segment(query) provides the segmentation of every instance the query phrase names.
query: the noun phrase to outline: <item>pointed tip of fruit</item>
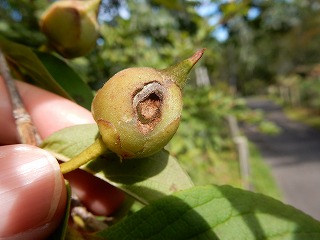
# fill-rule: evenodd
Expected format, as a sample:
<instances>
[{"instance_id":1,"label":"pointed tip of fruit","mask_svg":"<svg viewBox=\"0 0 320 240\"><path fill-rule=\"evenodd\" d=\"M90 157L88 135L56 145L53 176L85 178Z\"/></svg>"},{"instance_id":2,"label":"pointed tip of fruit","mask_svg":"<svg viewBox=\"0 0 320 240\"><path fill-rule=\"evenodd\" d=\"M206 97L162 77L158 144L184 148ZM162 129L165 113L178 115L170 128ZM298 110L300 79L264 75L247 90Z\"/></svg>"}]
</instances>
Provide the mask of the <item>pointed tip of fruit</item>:
<instances>
[{"instance_id":1,"label":"pointed tip of fruit","mask_svg":"<svg viewBox=\"0 0 320 240\"><path fill-rule=\"evenodd\" d=\"M190 58L186 59L175 65L169 67L161 71L166 75L182 89L186 83L187 77L189 73L195 64L199 61L203 54L206 49L206 47L195 52Z\"/></svg>"},{"instance_id":2,"label":"pointed tip of fruit","mask_svg":"<svg viewBox=\"0 0 320 240\"><path fill-rule=\"evenodd\" d=\"M188 59L188 60L192 62L190 63L193 63L192 67L197 63L204 53L204 52L206 49L207 48L203 48L199 50L194 53L195 54Z\"/></svg>"}]
</instances>

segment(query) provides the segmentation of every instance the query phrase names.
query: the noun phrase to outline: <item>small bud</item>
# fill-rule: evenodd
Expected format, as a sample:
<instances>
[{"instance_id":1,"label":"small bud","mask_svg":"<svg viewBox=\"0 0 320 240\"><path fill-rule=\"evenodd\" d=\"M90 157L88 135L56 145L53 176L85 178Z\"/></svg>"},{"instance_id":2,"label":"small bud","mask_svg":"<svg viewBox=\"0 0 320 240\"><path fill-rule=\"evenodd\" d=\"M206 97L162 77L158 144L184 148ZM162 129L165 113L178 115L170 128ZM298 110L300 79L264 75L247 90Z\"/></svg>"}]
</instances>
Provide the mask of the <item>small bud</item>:
<instances>
[{"instance_id":1,"label":"small bud","mask_svg":"<svg viewBox=\"0 0 320 240\"><path fill-rule=\"evenodd\" d=\"M95 120L97 122L102 139L108 148L119 155L122 159L146 157L151 155L161 150L169 141L175 133L179 125L182 108L182 96L181 89L187 79L187 75L193 66L201 57L204 50L199 50L194 56L172 67L162 70L144 67L134 68L129 68L121 71L114 75L97 93L92 104L92 113Z\"/></svg>"},{"instance_id":2,"label":"small bud","mask_svg":"<svg viewBox=\"0 0 320 240\"><path fill-rule=\"evenodd\" d=\"M40 22L40 26L41 30L46 36L49 41L49 45L56 51L63 56L67 58L73 58L85 55L91 51L95 45L98 35L98 25L96 19L96 12L98 8L100 0L75 1L71 0L67 0L63 1L58 1L53 3L45 12L42 16Z\"/></svg>"}]
</instances>

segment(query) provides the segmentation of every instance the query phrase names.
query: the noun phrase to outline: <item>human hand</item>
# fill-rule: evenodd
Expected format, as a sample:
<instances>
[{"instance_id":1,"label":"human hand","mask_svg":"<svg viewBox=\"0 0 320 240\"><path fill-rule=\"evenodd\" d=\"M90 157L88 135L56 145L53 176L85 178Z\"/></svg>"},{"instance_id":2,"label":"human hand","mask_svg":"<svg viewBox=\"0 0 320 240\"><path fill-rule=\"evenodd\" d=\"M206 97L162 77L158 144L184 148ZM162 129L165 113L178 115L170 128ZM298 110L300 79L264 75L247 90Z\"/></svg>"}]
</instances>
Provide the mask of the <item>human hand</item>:
<instances>
[{"instance_id":1,"label":"human hand","mask_svg":"<svg viewBox=\"0 0 320 240\"><path fill-rule=\"evenodd\" d=\"M0 162L0 207L1 211L0 228L0 239L43 239L50 235L58 226L64 214L66 202L66 190L58 163L54 157L42 149L29 145L17 144L16 128L11 113L11 105L3 81L0 76ZM68 126L77 124L94 123L90 112L74 103L61 97L22 82L17 82L17 86L27 109L42 138L45 138L54 132ZM118 208L123 201L124 194L105 182L81 170L76 170L63 176L70 182L72 189L78 196L83 204L96 215L108 215Z\"/></svg>"}]
</instances>

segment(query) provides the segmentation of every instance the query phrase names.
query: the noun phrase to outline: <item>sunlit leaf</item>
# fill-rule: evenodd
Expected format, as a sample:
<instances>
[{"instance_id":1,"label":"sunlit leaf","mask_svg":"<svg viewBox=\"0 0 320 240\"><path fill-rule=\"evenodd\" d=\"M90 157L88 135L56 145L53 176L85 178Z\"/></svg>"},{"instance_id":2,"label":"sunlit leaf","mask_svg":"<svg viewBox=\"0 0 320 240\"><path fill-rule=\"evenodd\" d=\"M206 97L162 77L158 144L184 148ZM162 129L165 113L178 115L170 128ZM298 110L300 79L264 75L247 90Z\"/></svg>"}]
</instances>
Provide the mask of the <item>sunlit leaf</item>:
<instances>
[{"instance_id":1,"label":"sunlit leaf","mask_svg":"<svg viewBox=\"0 0 320 240\"><path fill-rule=\"evenodd\" d=\"M0 47L3 52L8 60L13 63L18 67L22 69L31 77L33 81L34 81L40 86L50 91L62 96L66 98L72 99L70 95L58 84L39 59L32 49L26 46L16 43L7 40L0 36Z\"/></svg>"},{"instance_id":2,"label":"sunlit leaf","mask_svg":"<svg viewBox=\"0 0 320 240\"><path fill-rule=\"evenodd\" d=\"M150 157L138 159L121 160L114 154L105 155L89 163L84 169L94 174L98 177L123 190L135 198L144 203L148 203L154 200L170 194L174 192L192 187L193 185L189 177L181 167L175 158L169 155L167 151L163 150L158 153ZM58 158L63 160L67 160L78 154L83 150L94 142L98 132L96 124L85 124L66 128L52 135L43 142L42 147L52 153Z\"/></svg>"},{"instance_id":3,"label":"sunlit leaf","mask_svg":"<svg viewBox=\"0 0 320 240\"><path fill-rule=\"evenodd\" d=\"M58 159L66 161L72 157L78 154L83 150L92 144L95 140L99 132L96 124L84 124L80 125L76 125L71 127L65 128L53 134L43 141L41 147L51 152L55 155Z\"/></svg>"},{"instance_id":4,"label":"sunlit leaf","mask_svg":"<svg viewBox=\"0 0 320 240\"><path fill-rule=\"evenodd\" d=\"M314 219L300 211L294 208L269 197L243 190L238 189L228 186L206 186L204 187L195 187L175 194L156 201L147 206L135 214L130 216L119 223L97 234L105 239L112 240L124 239L128 240L143 239L150 239L154 240L167 239L183 240L188 239L208 239L212 240L217 239L244 239L248 240L263 239L309 239L320 239L320 223Z\"/></svg>"},{"instance_id":5,"label":"sunlit leaf","mask_svg":"<svg viewBox=\"0 0 320 240\"><path fill-rule=\"evenodd\" d=\"M169 155L167 151L163 150L158 153L146 158L124 160L122 161L115 155L109 155L91 162L86 166L89 170L94 172L99 177L106 180L111 184L125 191L138 200L146 204L152 201L177 191L192 187L193 185L189 177L181 167L175 158Z\"/></svg>"},{"instance_id":6,"label":"sunlit leaf","mask_svg":"<svg viewBox=\"0 0 320 240\"><path fill-rule=\"evenodd\" d=\"M46 53L37 51L34 51L46 68L54 78L57 83L67 92L68 92L73 99L80 105L90 110L93 97L92 90L84 82L76 72L63 60L51 54Z\"/></svg>"}]
</instances>

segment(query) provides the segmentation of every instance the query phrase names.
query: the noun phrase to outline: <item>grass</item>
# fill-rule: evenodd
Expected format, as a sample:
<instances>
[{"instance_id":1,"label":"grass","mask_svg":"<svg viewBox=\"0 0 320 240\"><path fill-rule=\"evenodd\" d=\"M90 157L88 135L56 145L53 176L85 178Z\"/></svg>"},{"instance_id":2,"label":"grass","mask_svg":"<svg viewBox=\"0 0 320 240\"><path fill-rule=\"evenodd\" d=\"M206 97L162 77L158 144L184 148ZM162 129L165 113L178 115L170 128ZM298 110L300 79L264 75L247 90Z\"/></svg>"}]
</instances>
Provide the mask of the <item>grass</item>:
<instances>
[{"instance_id":1,"label":"grass","mask_svg":"<svg viewBox=\"0 0 320 240\"><path fill-rule=\"evenodd\" d=\"M252 143L249 144L250 158L250 162L251 170L250 181L251 183L254 187L254 191L260 193L270 196L276 199L281 200L282 198L281 192L276 183L273 177L269 166L264 162L260 152L256 146Z\"/></svg>"},{"instance_id":2,"label":"grass","mask_svg":"<svg viewBox=\"0 0 320 240\"><path fill-rule=\"evenodd\" d=\"M320 117L319 113L316 112L306 108L295 108L287 107L289 108L285 108L285 113L287 116L289 118L293 120L301 122L306 124L310 126L315 128L320 129Z\"/></svg>"},{"instance_id":3,"label":"grass","mask_svg":"<svg viewBox=\"0 0 320 240\"><path fill-rule=\"evenodd\" d=\"M173 138L167 148L172 155L177 158L179 162L188 173L195 184L200 185L214 184L219 185L229 185L242 188L244 184L240 174L240 169L239 162L235 145L232 140L229 127L225 120L225 115L232 114L246 121L250 120L256 123L262 122L265 124L258 126L272 133L276 128L271 124L261 120L264 118L257 113L245 108L242 102L222 93L206 89L199 89L195 92L192 88L189 95L185 95L185 103L182 121L176 135ZM261 157L256 149L250 147L251 154L250 158L251 170L250 182L256 191L280 199L280 195L269 169L268 166L264 165Z\"/></svg>"},{"instance_id":4,"label":"grass","mask_svg":"<svg viewBox=\"0 0 320 240\"><path fill-rule=\"evenodd\" d=\"M225 151L213 154L209 156L201 151L194 155L191 162L190 156L178 156L179 161L189 174L196 185L205 185L209 184L224 185L231 185L235 187L241 188L243 187L240 172L239 162L237 158L236 149L233 147ZM259 150L251 143L249 144L250 160L250 172L249 181L251 186L253 186L253 191L267 195L277 199L281 200L281 193L271 173L269 166L265 164Z\"/></svg>"},{"instance_id":5,"label":"grass","mask_svg":"<svg viewBox=\"0 0 320 240\"><path fill-rule=\"evenodd\" d=\"M210 149L205 152L201 149L195 149L191 152L187 152L184 154L179 154L179 156L176 156L181 165L187 171L191 178L193 182L197 185L205 185L209 184L224 185L231 185L237 187L241 187L241 181L239 171L239 165L235 154L231 151L225 151L217 153Z\"/></svg>"}]
</instances>

